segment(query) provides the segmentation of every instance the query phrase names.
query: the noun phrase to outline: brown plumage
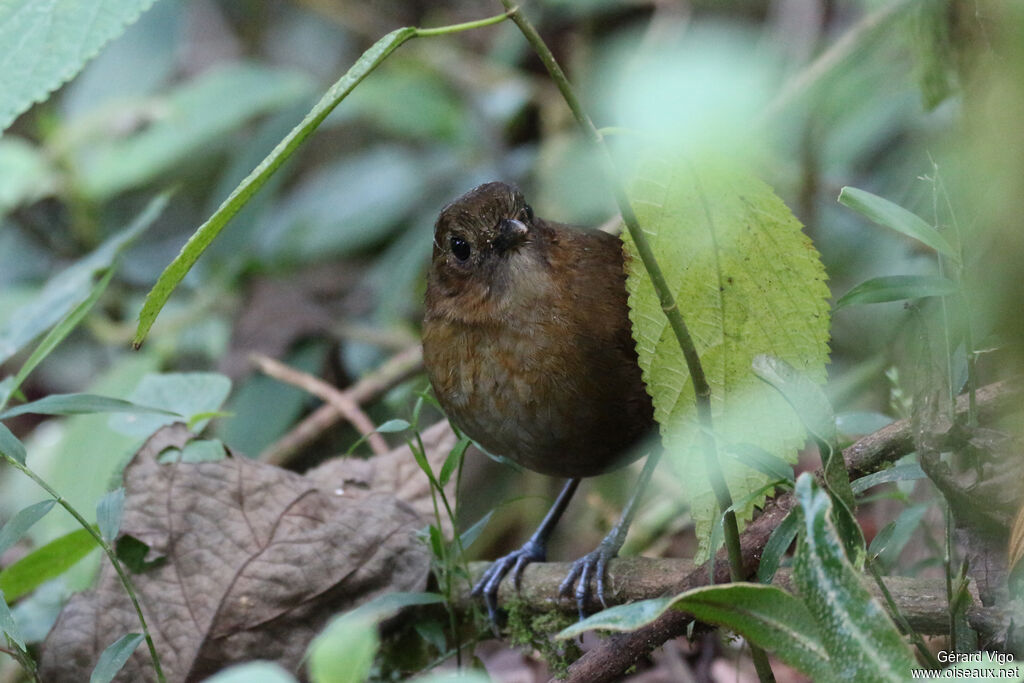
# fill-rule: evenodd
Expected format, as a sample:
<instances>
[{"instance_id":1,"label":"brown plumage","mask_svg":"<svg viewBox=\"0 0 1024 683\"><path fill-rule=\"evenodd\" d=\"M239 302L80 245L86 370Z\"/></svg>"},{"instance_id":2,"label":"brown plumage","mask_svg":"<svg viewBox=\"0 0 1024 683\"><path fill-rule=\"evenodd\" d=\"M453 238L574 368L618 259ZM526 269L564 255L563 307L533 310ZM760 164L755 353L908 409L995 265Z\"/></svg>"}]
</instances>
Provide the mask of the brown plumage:
<instances>
[{"instance_id":1,"label":"brown plumage","mask_svg":"<svg viewBox=\"0 0 1024 683\"><path fill-rule=\"evenodd\" d=\"M572 478L594 476L626 464L639 456L628 449L653 425L653 407L642 382L628 317L622 247L618 238L598 231L578 229L536 217L517 189L503 183L489 183L473 189L443 209L435 227L434 249L427 287L423 345L426 368L437 397L450 419L484 448L543 474Z\"/></svg>"}]
</instances>

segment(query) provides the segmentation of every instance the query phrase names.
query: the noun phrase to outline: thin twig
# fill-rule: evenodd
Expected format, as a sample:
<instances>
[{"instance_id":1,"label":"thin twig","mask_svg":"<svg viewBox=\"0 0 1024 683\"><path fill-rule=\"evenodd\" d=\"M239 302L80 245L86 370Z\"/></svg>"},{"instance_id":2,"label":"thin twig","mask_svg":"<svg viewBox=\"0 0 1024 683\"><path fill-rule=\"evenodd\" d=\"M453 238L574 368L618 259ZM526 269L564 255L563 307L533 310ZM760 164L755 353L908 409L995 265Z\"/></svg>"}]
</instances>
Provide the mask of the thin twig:
<instances>
[{"instance_id":1,"label":"thin twig","mask_svg":"<svg viewBox=\"0 0 1024 683\"><path fill-rule=\"evenodd\" d=\"M417 345L393 356L374 371L343 392L353 403L360 405L373 401L394 387L423 370L422 348ZM281 466L286 465L295 455L342 419L342 415L333 404L327 403L317 409L277 441L269 446L260 454L259 459L264 462Z\"/></svg>"},{"instance_id":2,"label":"thin twig","mask_svg":"<svg viewBox=\"0 0 1024 683\"><path fill-rule=\"evenodd\" d=\"M248 357L264 374L301 389L320 398L334 407L338 414L348 420L367 441L376 456L387 453L390 449L382 435L376 432L375 425L350 396L311 374L298 370L263 354L253 353Z\"/></svg>"}]
</instances>

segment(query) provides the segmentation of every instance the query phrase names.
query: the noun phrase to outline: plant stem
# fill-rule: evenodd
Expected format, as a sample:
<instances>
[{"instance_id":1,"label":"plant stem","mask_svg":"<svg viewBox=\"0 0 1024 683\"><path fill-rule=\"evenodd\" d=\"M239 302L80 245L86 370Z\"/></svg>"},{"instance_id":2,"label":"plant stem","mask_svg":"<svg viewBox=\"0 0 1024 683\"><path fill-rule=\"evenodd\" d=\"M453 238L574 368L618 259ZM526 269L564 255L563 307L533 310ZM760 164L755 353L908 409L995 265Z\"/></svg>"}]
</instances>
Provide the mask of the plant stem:
<instances>
[{"instance_id":1,"label":"plant stem","mask_svg":"<svg viewBox=\"0 0 1024 683\"><path fill-rule=\"evenodd\" d=\"M875 559L869 557L865 564L881 592L891 615L904 632L910 636L921 656L930 668L937 670L942 668L935 655L929 650L922 637L909 623L898 607L892 595L878 571Z\"/></svg>"},{"instance_id":2,"label":"plant stem","mask_svg":"<svg viewBox=\"0 0 1024 683\"><path fill-rule=\"evenodd\" d=\"M423 37L442 35L489 26L499 23L509 17L516 8L512 8L505 13L482 19L447 26L432 28L416 28L416 36Z\"/></svg>"},{"instance_id":3,"label":"plant stem","mask_svg":"<svg viewBox=\"0 0 1024 683\"><path fill-rule=\"evenodd\" d=\"M618 207L642 262L649 275L663 311L683 353L694 388L697 414L701 425L703 454L709 477L720 511L724 511L723 528L732 581L740 581L745 577L736 514L730 510L733 503L718 457L713 432L713 424L710 401L711 393L694 341L675 301L673 293L634 212L614 161L601 133L581 105L568 79L550 50L535 28L518 7L509 0L501 0L509 18L515 23L541 60L585 134L600 150L609 171L610 181ZM764 651L752 646L752 655L762 681L774 680Z\"/></svg>"},{"instance_id":4,"label":"plant stem","mask_svg":"<svg viewBox=\"0 0 1024 683\"><path fill-rule=\"evenodd\" d=\"M4 460L30 478L42 488L78 522L82 527L88 531L107 556L127 593L135 610L145 638L157 679L161 683L165 683L166 679L162 669L158 655L133 585L124 570L114 551L93 526L66 500L44 480L29 468L16 460L4 454Z\"/></svg>"}]
</instances>

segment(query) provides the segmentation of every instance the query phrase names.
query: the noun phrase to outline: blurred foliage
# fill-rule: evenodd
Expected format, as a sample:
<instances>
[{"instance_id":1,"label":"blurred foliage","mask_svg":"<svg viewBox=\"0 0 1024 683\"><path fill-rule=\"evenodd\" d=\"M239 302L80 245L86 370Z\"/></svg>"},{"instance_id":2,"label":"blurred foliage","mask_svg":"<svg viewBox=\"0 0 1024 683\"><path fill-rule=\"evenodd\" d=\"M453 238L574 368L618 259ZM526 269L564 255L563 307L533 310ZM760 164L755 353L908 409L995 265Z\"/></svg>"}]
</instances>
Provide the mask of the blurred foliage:
<instances>
[{"instance_id":1,"label":"blurred foliage","mask_svg":"<svg viewBox=\"0 0 1024 683\"><path fill-rule=\"evenodd\" d=\"M498 4L297 0L107 2L104 22L89 24L70 12L64 26L39 28L17 2L0 8L0 45L58 37L66 47L40 72L0 69L0 124L12 119L0 142L0 379L16 375L46 331L81 306L111 267L116 272L82 323L25 380L13 402L59 393L87 392L164 406L205 423L231 448L255 457L317 405L308 395L251 371L247 353L261 351L347 386L416 337L433 220L443 204L478 183L498 178L519 183L540 215L571 223L598 225L615 212L608 183L554 87L511 24L406 44L365 81L235 217L175 292L141 352L128 350L144 295L187 239L370 44L397 26L434 26L472 20L500 11ZM1021 371L1024 351L1021 309L1024 196L1024 14L1016 3L950 0L743 0L682 3L639 0L538 0L526 4L599 126L616 127L611 144L628 153L635 148L634 128L668 132L679 148L731 155L769 183L804 224L825 265L833 300L878 277L943 277L957 283L953 296L844 306L833 315L828 392L847 440L935 403L944 409L969 380L979 385ZM25 415L6 423L27 446L29 464L80 510L91 511L143 437L142 416L81 415L50 419ZM940 564L937 491L915 471L877 493L880 520L859 513L863 527L887 531L881 561L889 571L917 572ZM935 228L956 250L961 262L940 264L931 249L904 234L880 228L835 200L846 185L883 197ZM13 607L25 638L38 642L55 616L55 604L89 581L97 563L90 559ZM598 478L588 505L566 524L594 531L559 536L564 554L588 550L614 517L628 477ZM658 550L677 555L693 546L672 500L675 484L666 480L635 531ZM68 515L54 512L39 521L0 560L4 565L76 529ZM6 468L0 472L0 520L9 520L43 494ZM367 408L376 423L411 414L418 377ZM470 523L511 492L506 478L480 477L478 499L459 510ZM304 454L300 467L342 451L358 438L350 428L336 426ZM506 532L538 516L533 496L496 514L491 527ZM173 198L149 227L135 223L151 198L173 188ZM515 489L546 496L547 484L533 479Z\"/></svg>"}]
</instances>

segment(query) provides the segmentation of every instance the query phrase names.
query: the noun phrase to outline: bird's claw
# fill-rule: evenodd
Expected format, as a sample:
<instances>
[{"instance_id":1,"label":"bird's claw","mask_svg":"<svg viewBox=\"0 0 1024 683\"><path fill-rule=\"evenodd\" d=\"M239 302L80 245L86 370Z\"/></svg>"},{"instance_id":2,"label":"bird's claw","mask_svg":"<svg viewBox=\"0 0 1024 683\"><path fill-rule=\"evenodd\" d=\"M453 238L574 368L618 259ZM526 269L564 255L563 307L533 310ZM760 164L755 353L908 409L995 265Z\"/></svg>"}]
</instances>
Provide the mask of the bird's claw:
<instances>
[{"instance_id":1,"label":"bird's claw","mask_svg":"<svg viewBox=\"0 0 1024 683\"><path fill-rule=\"evenodd\" d=\"M483 596L492 630L498 635L499 619L497 608L497 597L500 584L506 575L511 574L516 592L520 590L522 575L527 565L533 562L543 562L546 558L546 551L543 545L532 538L519 549L500 558L491 564L471 591L473 596Z\"/></svg>"},{"instance_id":2,"label":"bird's claw","mask_svg":"<svg viewBox=\"0 0 1024 683\"><path fill-rule=\"evenodd\" d=\"M572 594L576 602L580 621L586 617L586 609L590 592L590 583L592 578L596 586L595 596L604 609L608 607L605 596L605 582L608 562L617 555L618 549L605 540L592 552L580 558L573 563L568 574L559 587L559 594L565 598Z\"/></svg>"}]
</instances>

